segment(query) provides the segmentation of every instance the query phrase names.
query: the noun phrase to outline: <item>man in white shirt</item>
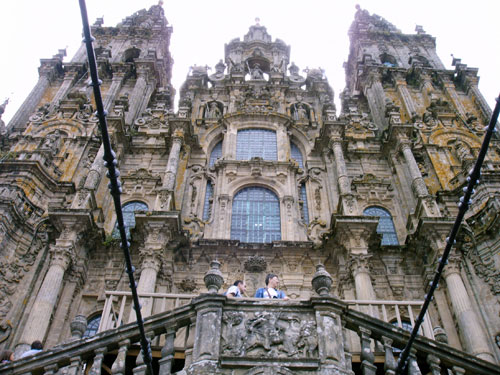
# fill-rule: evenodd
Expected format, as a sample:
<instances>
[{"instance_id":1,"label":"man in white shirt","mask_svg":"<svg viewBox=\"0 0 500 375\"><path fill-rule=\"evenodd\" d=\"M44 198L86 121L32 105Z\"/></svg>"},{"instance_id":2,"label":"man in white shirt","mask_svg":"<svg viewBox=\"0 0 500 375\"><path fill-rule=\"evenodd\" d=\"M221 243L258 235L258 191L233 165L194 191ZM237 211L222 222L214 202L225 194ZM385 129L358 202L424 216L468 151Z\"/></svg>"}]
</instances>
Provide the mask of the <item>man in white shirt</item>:
<instances>
[{"instance_id":1,"label":"man in white shirt","mask_svg":"<svg viewBox=\"0 0 500 375\"><path fill-rule=\"evenodd\" d=\"M244 294L246 290L246 284L244 281L240 280L236 280L232 286L227 290L226 295L230 297L243 297Z\"/></svg>"},{"instance_id":2,"label":"man in white shirt","mask_svg":"<svg viewBox=\"0 0 500 375\"><path fill-rule=\"evenodd\" d=\"M43 346L41 342L38 340L32 342L30 350L22 354L21 357L22 358L37 354L43 350Z\"/></svg>"}]
</instances>

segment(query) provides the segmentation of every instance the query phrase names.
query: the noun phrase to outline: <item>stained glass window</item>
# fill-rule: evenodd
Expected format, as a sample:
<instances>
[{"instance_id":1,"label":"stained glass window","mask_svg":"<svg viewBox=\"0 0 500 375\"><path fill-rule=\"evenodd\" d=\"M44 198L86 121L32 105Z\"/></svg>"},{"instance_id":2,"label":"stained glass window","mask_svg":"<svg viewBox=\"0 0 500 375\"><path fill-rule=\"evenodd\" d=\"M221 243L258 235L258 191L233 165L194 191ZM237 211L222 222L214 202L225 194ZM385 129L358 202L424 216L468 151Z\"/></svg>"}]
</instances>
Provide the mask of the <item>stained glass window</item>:
<instances>
[{"instance_id":1,"label":"stained glass window","mask_svg":"<svg viewBox=\"0 0 500 375\"><path fill-rule=\"evenodd\" d=\"M291 158L295 160L298 164L300 168L303 168L303 159L302 154L300 150L295 144L291 142L290 144L291 150Z\"/></svg>"},{"instance_id":2,"label":"stained glass window","mask_svg":"<svg viewBox=\"0 0 500 375\"><path fill-rule=\"evenodd\" d=\"M213 186L211 182L212 181L207 181L205 196L204 206L203 213L203 219L204 221L208 221L210 219L212 207Z\"/></svg>"},{"instance_id":3,"label":"stained glass window","mask_svg":"<svg viewBox=\"0 0 500 375\"><path fill-rule=\"evenodd\" d=\"M380 218L379 223L377 227L377 233L381 234L383 235L381 245L399 245L398 240L393 222L392 217L389 212L382 208L378 207L370 207L364 210L364 216L376 216Z\"/></svg>"},{"instance_id":4,"label":"stained glass window","mask_svg":"<svg viewBox=\"0 0 500 375\"><path fill-rule=\"evenodd\" d=\"M303 221L307 224L309 224L308 202L307 200L306 187L304 182L300 186L300 197L301 207L302 217Z\"/></svg>"},{"instance_id":5,"label":"stained glass window","mask_svg":"<svg viewBox=\"0 0 500 375\"><path fill-rule=\"evenodd\" d=\"M88 320L86 330L82 336L82 338L87 338L96 335L100 324L101 319L101 315L98 315Z\"/></svg>"},{"instance_id":6,"label":"stained glass window","mask_svg":"<svg viewBox=\"0 0 500 375\"><path fill-rule=\"evenodd\" d=\"M148 207L145 203L141 202L129 202L122 207L123 216L126 233L128 238L130 238L130 229L135 227L135 211L147 211ZM121 238L119 233L117 224L116 222L112 235L115 238Z\"/></svg>"},{"instance_id":7,"label":"stained glass window","mask_svg":"<svg viewBox=\"0 0 500 375\"><path fill-rule=\"evenodd\" d=\"M222 155L222 141L219 141L214 147L210 155L209 164L210 167L214 165L218 158L220 158Z\"/></svg>"},{"instance_id":8,"label":"stained glass window","mask_svg":"<svg viewBox=\"0 0 500 375\"><path fill-rule=\"evenodd\" d=\"M244 129L237 132L237 154L236 156L237 160L249 160L254 157L260 157L266 160L277 160L277 140L275 131L264 129Z\"/></svg>"},{"instance_id":9,"label":"stained glass window","mask_svg":"<svg viewBox=\"0 0 500 375\"><path fill-rule=\"evenodd\" d=\"M271 191L267 189L259 187L249 187L242 190L235 195L232 208L231 239L240 240L241 242L262 243L269 243L275 241L281 240L280 207L278 197Z\"/></svg>"}]
</instances>

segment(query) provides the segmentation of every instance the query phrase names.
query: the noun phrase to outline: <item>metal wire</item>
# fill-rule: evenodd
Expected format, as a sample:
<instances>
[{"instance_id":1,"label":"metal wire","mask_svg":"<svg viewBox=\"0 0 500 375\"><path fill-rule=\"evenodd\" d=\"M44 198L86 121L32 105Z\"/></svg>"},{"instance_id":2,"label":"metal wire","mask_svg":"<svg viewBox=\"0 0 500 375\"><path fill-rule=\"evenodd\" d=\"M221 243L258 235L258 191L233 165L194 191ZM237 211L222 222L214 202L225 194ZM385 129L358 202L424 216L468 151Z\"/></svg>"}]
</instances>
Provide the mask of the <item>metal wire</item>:
<instances>
[{"instance_id":1,"label":"metal wire","mask_svg":"<svg viewBox=\"0 0 500 375\"><path fill-rule=\"evenodd\" d=\"M140 331L140 341L142 352L144 362L150 375L153 375L152 358L150 343L146 337L144 327L139 298L137 292L137 285L134 279L133 273L136 269L132 266L129 248L130 244L127 239L121 206L120 195L122 191L120 182L118 178L120 174L116 166L117 164L116 155L111 146L106 120L106 113L104 109L100 88L102 81L99 80L94 51L92 43L95 39L91 36L85 0L79 0L83 26L84 38L84 43L86 44L89 67L99 122L104 150L104 164L108 169L107 177L110 181L108 187L113 198L117 220L118 228L121 240L121 247L124 254L126 265L126 271L129 277L129 281L133 299L133 307L136 312L137 323Z\"/></svg>"},{"instance_id":2,"label":"metal wire","mask_svg":"<svg viewBox=\"0 0 500 375\"><path fill-rule=\"evenodd\" d=\"M479 183L480 175L480 170L484 161L489 145L492 136L495 131L495 127L500 111L500 95L496 100L496 104L486 131L478 157L474 167L467 178L467 185L464 189L464 196L460 198L459 206L459 210L453 226L449 235L446 241L446 245L442 256L439 261L438 267L433 280L430 285L430 289L426 296L423 306L416 320L409 340L399 358L398 362L398 366L396 370L396 375L402 375L405 368L406 368L411 348L428 308L445 266L448 262L448 258L452 248L455 243L455 239L460 228L463 218L471 203L470 199L474 191L475 185Z\"/></svg>"}]
</instances>

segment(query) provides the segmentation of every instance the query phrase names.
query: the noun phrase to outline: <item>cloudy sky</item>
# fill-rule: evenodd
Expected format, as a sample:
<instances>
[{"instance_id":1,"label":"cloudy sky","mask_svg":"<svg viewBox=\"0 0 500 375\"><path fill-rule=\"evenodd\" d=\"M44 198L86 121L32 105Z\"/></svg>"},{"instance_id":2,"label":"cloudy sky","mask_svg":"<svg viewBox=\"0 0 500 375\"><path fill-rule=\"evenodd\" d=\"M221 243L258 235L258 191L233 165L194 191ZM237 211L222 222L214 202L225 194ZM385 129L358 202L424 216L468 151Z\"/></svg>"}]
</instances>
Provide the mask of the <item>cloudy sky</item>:
<instances>
[{"instance_id":1,"label":"cloudy sky","mask_svg":"<svg viewBox=\"0 0 500 375\"><path fill-rule=\"evenodd\" d=\"M437 38L438 53L446 67L451 69L451 54L462 59L463 63L479 68L480 88L492 108L500 90L500 30L497 25L500 6L499 0L420 0L416 1L398 0L309 0L305 1L285 0L164 0L165 14L174 31L171 42L171 52L175 61L173 71L173 83L178 91L191 65L208 65L212 67L224 56L224 44L237 37L242 38L258 16L273 38L280 38L291 47L291 58L300 68L319 67L325 69L327 77L335 92L335 101L339 107L338 95L346 85L342 65L348 54L348 29L353 19L356 4L385 18L405 33L414 33L415 25L422 25L425 31ZM25 0L5 1L1 4L0 25L3 51L0 63L0 101L11 98L3 119L7 123L38 80L39 58L49 58L62 48L67 48L68 61L81 43L81 22L78 0ZM157 3L157 0L86 0L91 24L98 17L104 17L104 26L114 26L126 16Z\"/></svg>"}]
</instances>

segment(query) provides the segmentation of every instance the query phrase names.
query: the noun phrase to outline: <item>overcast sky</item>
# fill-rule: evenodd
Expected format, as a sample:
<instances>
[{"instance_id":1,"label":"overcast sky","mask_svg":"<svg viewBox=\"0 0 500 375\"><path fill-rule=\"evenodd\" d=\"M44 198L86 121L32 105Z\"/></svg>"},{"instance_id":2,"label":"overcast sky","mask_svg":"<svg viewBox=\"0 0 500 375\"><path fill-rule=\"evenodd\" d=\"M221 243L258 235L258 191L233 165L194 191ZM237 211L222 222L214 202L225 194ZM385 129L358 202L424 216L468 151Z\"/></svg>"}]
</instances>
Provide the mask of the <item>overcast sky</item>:
<instances>
[{"instance_id":1,"label":"overcast sky","mask_svg":"<svg viewBox=\"0 0 500 375\"><path fill-rule=\"evenodd\" d=\"M446 67L451 69L451 54L462 59L463 63L479 68L480 88L491 108L500 91L500 30L498 26L499 0L452 1L444 0L385 0L381 1L355 0L247 0L165 0L163 7L168 21L173 27L171 50L174 60L173 83L178 93L191 65L208 65L212 67L224 56L224 44L237 37L243 38L258 16L272 37L281 39L291 47L291 58L300 68L319 67L325 69L328 80L335 92L335 102L340 108L338 96L345 86L343 62L347 60L349 43L347 33L355 13L355 5L360 4L362 8L383 17L405 33L414 33L415 25L422 25L425 31L437 38L438 53ZM7 123L32 89L38 78L39 58L51 58L61 48L67 48L69 60L81 43L81 17L77 0L23 0L9 1L3 0L0 13L0 33L2 40L2 57L0 63L0 100L11 99L2 119ZM114 26L126 16L157 3L152 0L87 0L90 23L103 16L105 26Z\"/></svg>"}]
</instances>

